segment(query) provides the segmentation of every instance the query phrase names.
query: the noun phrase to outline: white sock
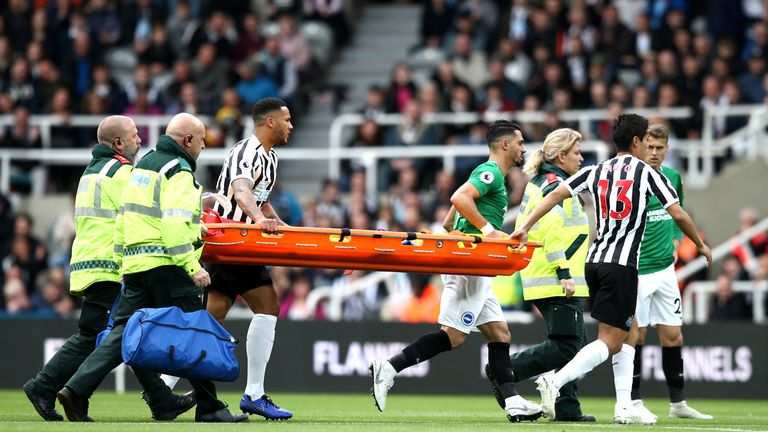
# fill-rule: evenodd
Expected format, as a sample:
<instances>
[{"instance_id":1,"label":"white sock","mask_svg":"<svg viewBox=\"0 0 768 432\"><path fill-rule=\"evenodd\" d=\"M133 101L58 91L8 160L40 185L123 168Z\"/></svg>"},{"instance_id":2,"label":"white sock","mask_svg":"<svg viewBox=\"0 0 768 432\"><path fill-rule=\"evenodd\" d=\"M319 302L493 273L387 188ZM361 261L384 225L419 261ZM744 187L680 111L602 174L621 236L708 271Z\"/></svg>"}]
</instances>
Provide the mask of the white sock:
<instances>
[{"instance_id":1,"label":"white sock","mask_svg":"<svg viewBox=\"0 0 768 432\"><path fill-rule=\"evenodd\" d=\"M274 341L277 317L271 315L255 314L252 319L247 333L246 344L246 349L248 365L247 372L247 384L244 393L250 396L252 400L256 400L265 394L264 387L264 382L266 367L270 357Z\"/></svg>"},{"instance_id":2,"label":"white sock","mask_svg":"<svg viewBox=\"0 0 768 432\"><path fill-rule=\"evenodd\" d=\"M164 382L166 386L173 390L175 386L181 378L175 376L163 374L160 377L163 382Z\"/></svg>"},{"instance_id":3,"label":"white sock","mask_svg":"<svg viewBox=\"0 0 768 432\"><path fill-rule=\"evenodd\" d=\"M624 407L631 405L631 392L632 386L633 364L635 353L635 348L627 344L623 344L621 351L613 355L612 359L616 396L616 405Z\"/></svg>"},{"instance_id":4,"label":"white sock","mask_svg":"<svg viewBox=\"0 0 768 432\"><path fill-rule=\"evenodd\" d=\"M586 374L605 361L609 355L609 351L607 345L600 340L596 340L581 349L572 360L553 376L553 383L558 390L566 384Z\"/></svg>"}]
</instances>

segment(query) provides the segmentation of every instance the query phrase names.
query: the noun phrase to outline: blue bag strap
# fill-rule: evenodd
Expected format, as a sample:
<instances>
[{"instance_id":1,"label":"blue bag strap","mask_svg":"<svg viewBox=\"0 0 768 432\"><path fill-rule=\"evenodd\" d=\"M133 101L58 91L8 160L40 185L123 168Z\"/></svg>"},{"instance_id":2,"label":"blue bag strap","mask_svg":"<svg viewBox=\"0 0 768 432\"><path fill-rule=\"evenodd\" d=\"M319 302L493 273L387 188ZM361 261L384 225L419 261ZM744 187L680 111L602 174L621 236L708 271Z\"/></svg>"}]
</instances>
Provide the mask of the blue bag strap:
<instances>
[{"instance_id":1,"label":"blue bag strap","mask_svg":"<svg viewBox=\"0 0 768 432\"><path fill-rule=\"evenodd\" d=\"M121 283L121 287L120 291L116 297L111 308L109 312L107 326L108 330L113 328L114 321L113 317L117 306L119 302L125 291L125 287L124 283Z\"/></svg>"}]
</instances>

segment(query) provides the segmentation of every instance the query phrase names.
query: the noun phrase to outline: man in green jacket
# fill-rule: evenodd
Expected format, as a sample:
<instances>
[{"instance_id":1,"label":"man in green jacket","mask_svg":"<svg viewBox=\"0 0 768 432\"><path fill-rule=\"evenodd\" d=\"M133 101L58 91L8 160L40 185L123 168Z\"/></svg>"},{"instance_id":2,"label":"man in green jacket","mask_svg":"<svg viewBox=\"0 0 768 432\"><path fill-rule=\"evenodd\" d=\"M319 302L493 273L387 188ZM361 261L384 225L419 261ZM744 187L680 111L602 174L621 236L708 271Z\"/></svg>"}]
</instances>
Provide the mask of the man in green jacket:
<instances>
[{"instance_id":1,"label":"man in green jacket","mask_svg":"<svg viewBox=\"0 0 768 432\"><path fill-rule=\"evenodd\" d=\"M120 291L120 277L117 264L112 257L114 247L113 232L121 195L130 178L141 141L134 121L124 116L111 116L105 118L99 125L97 132L98 143L92 149L93 158L80 179L75 202L75 216L76 232L70 265L70 293L84 298L77 332L70 337L62 347L38 374L23 386L23 390L40 416L47 421L60 421L64 419L55 409L56 394L95 348L97 334L106 327L110 309ZM149 399L154 419L171 420L195 405L193 394L177 397L161 389Z\"/></svg>"},{"instance_id":2,"label":"man in green jacket","mask_svg":"<svg viewBox=\"0 0 768 432\"><path fill-rule=\"evenodd\" d=\"M115 241L113 258L120 268L126 288L115 310L114 328L104 342L86 360L58 394L58 399L70 421L92 421L88 416L88 400L107 374L122 362L121 348L122 336L129 318L137 309L176 306L187 312L200 310L202 289L210 283L210 277L198 262L202 248L200 220L201 188L193 176L197 159L204 148L205 127L199 119L187 113L180 113L173 117L167 127L167 135L161 136L154 151L145 156L135 168L121 200L120 213L116 220L114 234ZM222 402L217 399L215 385L209 381L189 380L196 392L197 404L195 420L199 422L236 422L247 421L247 415L233 416ZM150 383L140 382L150 396L159 391L157 387L168 388L158 379Z\"/></svg>"}]
</instances>

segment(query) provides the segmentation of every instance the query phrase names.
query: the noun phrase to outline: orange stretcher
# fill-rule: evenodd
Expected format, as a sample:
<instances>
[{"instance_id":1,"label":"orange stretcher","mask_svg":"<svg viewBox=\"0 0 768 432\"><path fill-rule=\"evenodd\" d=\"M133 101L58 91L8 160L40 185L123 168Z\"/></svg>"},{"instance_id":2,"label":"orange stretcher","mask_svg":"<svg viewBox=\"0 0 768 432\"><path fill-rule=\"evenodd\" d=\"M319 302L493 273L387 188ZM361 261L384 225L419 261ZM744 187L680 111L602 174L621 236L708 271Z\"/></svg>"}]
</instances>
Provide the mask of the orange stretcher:
<instances>
[{"instance_id":1,"label":"orange stretcher","mask_svg":"<svg viewBox=\"0 0 768 432\"><path fill-rule=\"evenodd\" d=\"M516 249L518 242L505 239L484 239L478 236L366 230L342 228L320 228L279 226L277 235L264 233L258 225L224 220L215 215L203 213L203 221L210 232L203 239L205 243L201 259L208 263L261 265L278 266L328 268L351 270L366 270L487 276L510 275L526 267L536 246L540 247L541 243L529 242L522 248Z\"/></svg>"}]
</instances>

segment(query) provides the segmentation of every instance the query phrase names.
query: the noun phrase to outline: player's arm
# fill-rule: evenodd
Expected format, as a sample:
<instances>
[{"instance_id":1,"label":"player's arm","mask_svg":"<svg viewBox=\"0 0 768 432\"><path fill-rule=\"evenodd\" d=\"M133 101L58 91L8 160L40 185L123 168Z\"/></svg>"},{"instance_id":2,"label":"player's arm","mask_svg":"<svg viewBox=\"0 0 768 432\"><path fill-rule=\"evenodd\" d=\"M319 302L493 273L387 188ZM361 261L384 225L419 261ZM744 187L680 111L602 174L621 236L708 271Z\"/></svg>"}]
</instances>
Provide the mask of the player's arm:
<instances>
[{"instance_id":1,"label":"player's arm","mask_svg":"<svg viewBox=\"0 0 768 432\"><path fill-rule=\"evenodd\" d=\"M262 206L262 214L268 218L276 220L278 225L285 226L289 225L281 219L277 214L273 207L269 202L265 202Z\"/></svg>"},{"instance_id":2,"label":"player's arm","mask_svg":"<svg viewBox=\"0 0 768 432\"><path fill-rule=\"evenodd\" d=\"M252 193L253 182L247 178L239 178L232 181L231 186L235 200L242 211L256 223L260 225L265 233L276 233L277 220L267 218L259 207L256 199Z\"/></svg>"},{"instance_id":3,"label":"player's arm","mask_svg":"<svg viewBox=\"0 0 768 432\"><path fill-rule=\"evenodd\" d=\"M571 191L563 182L561 184L540 201L536 207L526 218L522 223L512 234L510 238L519 240L521 244L527 242L527 234L531 227L550 211L553 207L566 198L573 196Z\"/></svg>"},{"instance_id":4,"label":"player's arm","mask_svg":"<svg viewBox=\"0 0 768 432\"><path fill-rule=\"evenodd\" d=\"M456 211L456 207L452 205L448 212L447 213L442 223L442 227L446 232L450 232L452 230L454 221L455 219Z\"/></svg>"},{"instance_id":5,"label":"player's arm","mask_svg":"<svg viewBox=\"0 0 768 432\"><path fill-rule=\"evenodd\" d=\"M486 236L490 238L497 238L501 237L501 233L494 233L495 229L490 224L480 213L476 206L475 202L481 195L479 190L471 182L465 182L451 197L451 204L455 209Z\"/></svg>"},{"instance_id":6,"label":"player's arm","mask_svg":"<svg viewBox=\"0 0 768 432\"><path fill-rule=\"evenodd\" d=\"M676 223L682 230L686 236L693 240L696 245L698 252L702 255L706 257L708 265L711 265L712 261L711 251L699 236L698 231L693 221L684 209L676 202L667 207L667 211Z\"/></svg>"}]
</instances>

